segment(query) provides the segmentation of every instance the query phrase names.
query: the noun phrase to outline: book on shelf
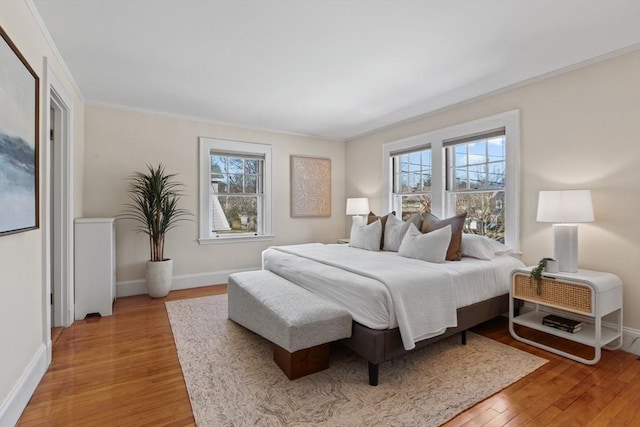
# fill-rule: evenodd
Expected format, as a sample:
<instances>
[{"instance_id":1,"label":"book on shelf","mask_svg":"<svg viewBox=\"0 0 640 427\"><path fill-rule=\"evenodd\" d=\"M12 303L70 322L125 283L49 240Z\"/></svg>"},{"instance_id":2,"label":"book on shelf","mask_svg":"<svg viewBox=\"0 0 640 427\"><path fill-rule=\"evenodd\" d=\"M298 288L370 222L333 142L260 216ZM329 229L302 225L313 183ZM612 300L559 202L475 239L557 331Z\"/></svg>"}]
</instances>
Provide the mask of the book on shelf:
<instances>
[{"instance_id":1,"label":"book on shelf","mask_svg":"<svg viewBox=\"0 0 640 427\"><path fill-rule=\"evenodd\" d=\"M571 333L576 333L582 330L582 326L578 326L573 328L561 325L559 325L551 323L547 323L543 321L543 325L551 327L560 330Z\"/></svg>"},{"instance_id":2,"label":"book on shelf","mask_svg":"<svg viewBox=\"0 0 640 427\"><path fill-rule=\"evenodd\" d=\"M562 317L555 315L548 315L543 318L542 324L548 326L568 332L573 333L579 332L582 329L583 323L579 321Z\"/></svg>"}]
</instances>

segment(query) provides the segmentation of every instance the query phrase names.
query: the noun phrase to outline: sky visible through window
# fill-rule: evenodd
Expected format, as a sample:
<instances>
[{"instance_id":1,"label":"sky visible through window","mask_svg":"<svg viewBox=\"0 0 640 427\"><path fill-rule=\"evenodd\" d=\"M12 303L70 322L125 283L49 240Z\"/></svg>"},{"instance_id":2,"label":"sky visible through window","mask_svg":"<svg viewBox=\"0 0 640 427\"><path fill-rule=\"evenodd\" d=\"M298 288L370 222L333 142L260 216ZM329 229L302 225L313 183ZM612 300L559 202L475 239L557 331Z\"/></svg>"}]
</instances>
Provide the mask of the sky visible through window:
<instances>
[{"instance_id":1,"label":"sky visible through window","mask_svg":"<svg viewBox=\"0 0 640 427\"><path fill-rule=\"evenodd\" d=\"M457 144L447 148L447 195L449 207L457 213L466 212L465 232L487 236L504 243L505 235L505 216L504 207L506 162L505 147L505 137L503 136L484 138L466 143Z\"/></svg>"},{"instance_id":2,"label":"sky visible through window","mask_svg":"<svg viewBox=\"0 0 640 427\"><path fill-rule=\"evenodd\" d=\"M467 211L465 232L485 235L504 243L505 223L504 201L506 180L506 155L505 150L506 142L504 134L452 145L446 148L446 185L445 192L448 216ZM433 166L432 151L427 149L394 156L394 178L393 187L395 206L400 207L403 221L415 213L431 212L432 190L432 176Z\"/></svg>"}]
</instances>

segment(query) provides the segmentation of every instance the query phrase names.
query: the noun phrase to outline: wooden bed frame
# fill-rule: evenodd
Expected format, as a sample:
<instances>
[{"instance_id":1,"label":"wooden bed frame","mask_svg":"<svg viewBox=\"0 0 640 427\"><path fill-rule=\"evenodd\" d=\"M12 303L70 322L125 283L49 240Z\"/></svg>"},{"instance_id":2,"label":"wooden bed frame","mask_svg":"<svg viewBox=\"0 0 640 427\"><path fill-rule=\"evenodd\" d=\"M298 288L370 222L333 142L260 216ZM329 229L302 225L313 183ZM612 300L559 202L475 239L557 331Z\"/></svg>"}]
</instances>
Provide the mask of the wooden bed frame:
<instances>
[{"instance_id":1,"label":"wooden bed frame","mask_svg":"<svg viewBox=\"0 0 640 427\"><path fill-rule=\"evenodd\" d=\"M490 299L457 309L457 327L447 329L442 335L417 342L414 350L405 350L402 341L398 328L383 330L374 330L353 321L352 336L340 341L350 349L367 360L369 369L369 384L373 386L378 385L379 369L379 364L426 346L432 343L460 332L463 346L466 342L466 330L509 311L509 295L505 294Z\"/></svg>"}]
</instances>

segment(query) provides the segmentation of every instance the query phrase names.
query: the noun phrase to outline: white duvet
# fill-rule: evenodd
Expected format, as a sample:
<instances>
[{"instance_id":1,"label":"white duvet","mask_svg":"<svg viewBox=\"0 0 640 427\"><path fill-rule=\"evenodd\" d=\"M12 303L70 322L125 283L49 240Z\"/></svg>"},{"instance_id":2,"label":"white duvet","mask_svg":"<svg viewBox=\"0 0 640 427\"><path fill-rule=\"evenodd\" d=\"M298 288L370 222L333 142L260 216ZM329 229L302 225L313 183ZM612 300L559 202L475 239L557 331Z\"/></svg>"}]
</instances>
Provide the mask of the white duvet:
<instances>
[{"instance_id":1,"label":"white duvet","mask_svg":"<svg viewBox=\"0 0 640 427\"><path fill-rule=\"evenodd\" d=\"M274 272L289 280L345 307L356 321L373 329L383 329L399 327L405 349L412 349L417 341L441 334L447 327L456 326L456 308L509 292L509 274L512 269L523 266L519 260L507 256L491 261L465 258L461 261L438 264L401 257L392 252L372 252L341 245L305 244L290 246L272 247L263 252L263 268Z\"/></svg>"},{"instance_id":2,"label":"white duvet","mask_svg":"<svg viewBox=\"0 0 640 427\"><path fill-rule=\"evenodd\" d=\"M329 246L321 244L306 244L293 246L275 247L271 249L303 257L377 280L385 285L390 293L404 347L408 350L414 348L417 341L441 334L446 328L457 325L455 302L455 297L450 275L446 272L435 269L419 268L426 262L399 257L392 258L381 261L378 253L360 250L356 251L346 246Z\"/></svg>"}]
</instances>

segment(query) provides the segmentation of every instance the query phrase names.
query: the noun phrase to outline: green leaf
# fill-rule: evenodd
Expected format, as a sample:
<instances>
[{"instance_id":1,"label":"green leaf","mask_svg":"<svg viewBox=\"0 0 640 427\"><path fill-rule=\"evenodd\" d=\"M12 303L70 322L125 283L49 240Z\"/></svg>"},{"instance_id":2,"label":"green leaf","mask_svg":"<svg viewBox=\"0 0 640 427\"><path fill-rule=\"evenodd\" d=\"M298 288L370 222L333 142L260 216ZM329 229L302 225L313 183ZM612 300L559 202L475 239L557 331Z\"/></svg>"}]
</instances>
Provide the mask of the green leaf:
<instances>
[{"instance_id":1,"label":"green leaf","mask_svg":"<svg viewBox=\"0 0 640 427\"><path fill-rule=\"evenodd\" d=\"M126 208L119 217L125 219L136 221L138 225L134 230L147 234L150 242L150 261L160 261L164 259L164 241L166 233L177 225L179 221L187 220L193 214L189 211L178 207L179 200L184 195L181 191L183 184L174 180L177 174L166 174L164 165L160 163L156 168L148 164L146 173L140 172L135 172L128 177L129 183L130 203L126 204Z\"/></svg>"}]
</instances>

